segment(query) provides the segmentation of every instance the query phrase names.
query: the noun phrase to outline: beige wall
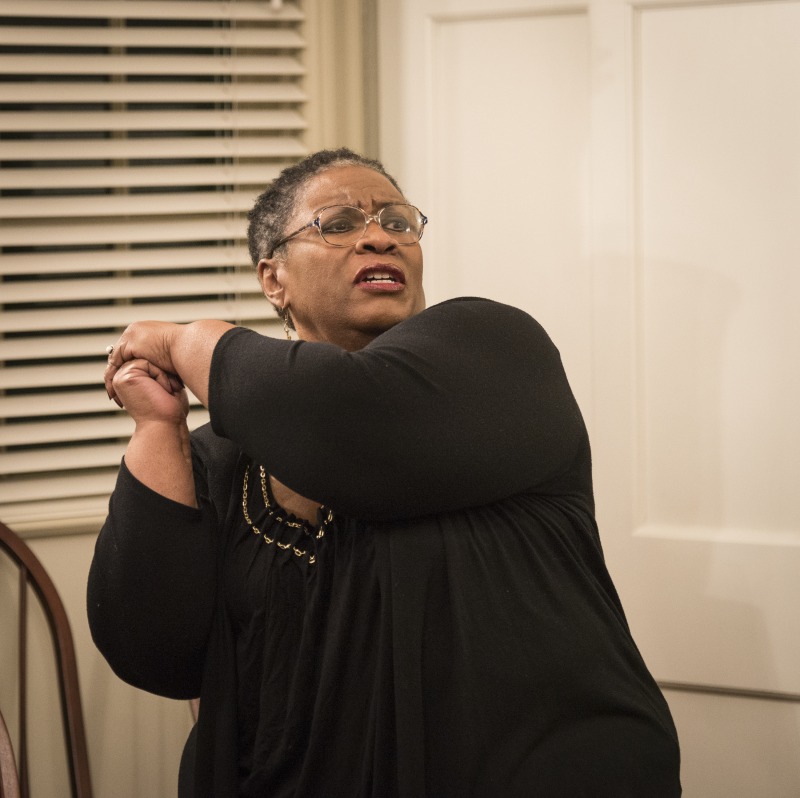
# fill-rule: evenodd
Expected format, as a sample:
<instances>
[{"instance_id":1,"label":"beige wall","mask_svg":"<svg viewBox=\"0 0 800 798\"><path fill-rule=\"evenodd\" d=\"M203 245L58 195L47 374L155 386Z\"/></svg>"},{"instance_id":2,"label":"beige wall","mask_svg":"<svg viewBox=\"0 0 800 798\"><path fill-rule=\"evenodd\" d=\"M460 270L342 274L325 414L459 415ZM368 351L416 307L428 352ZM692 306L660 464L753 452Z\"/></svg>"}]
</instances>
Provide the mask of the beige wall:
<instances>
[{"instance_id":1,"label":"beige wall","mask_svg":"<svg viewBox=\"0 0 800 798\"><path fill-rule=\"evenodd\" d=\"M799 794L800 776L800 706L796 703L666 690L665 694L679 732L682 751L682 776L685 798L793 798Z\"/></svg>"},{"instance_id":2,"label":"beige wall","mask_svg":"<svg viewBox=\"0 0 800 798\"><path fill-rule=\"evenodd\" d=\"M86 615L86 582L95 539L94 534L33 539L27 541L54 581L67 610L76 646L93 785L96 798L141 798L145 796L171 796L176 794L178 763L184 742L191 726L191 715L188 703L159 698L127 686L115 676L91 641ZM58 700L49 634L35 601L31 598L29 700L30 704L29 761L33 794L38 798L64 798L67 774L58 715ZM16 685L9 675L16 672L15 644L4 644L0 658L0 702L12 728L12 735L16 734ZM0 572L0 626L4 629L14 628L15 620L8 615L16 604L14 576L3 557Z\"/></svg>"}]
</instances>

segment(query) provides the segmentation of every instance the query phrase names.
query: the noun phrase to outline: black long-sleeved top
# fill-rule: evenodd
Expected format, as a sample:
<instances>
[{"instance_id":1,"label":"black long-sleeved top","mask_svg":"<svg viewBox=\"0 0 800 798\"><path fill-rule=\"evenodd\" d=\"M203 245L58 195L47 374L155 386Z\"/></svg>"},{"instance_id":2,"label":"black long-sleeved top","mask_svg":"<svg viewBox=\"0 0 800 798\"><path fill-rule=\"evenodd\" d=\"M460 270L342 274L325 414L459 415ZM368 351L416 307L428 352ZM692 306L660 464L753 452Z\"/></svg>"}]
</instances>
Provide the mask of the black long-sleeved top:
<instances>
[{"instance_id":1,"label":"black long-sleeved top","mask_svg":"<svg viewBox=\"0 0 800 798\"><path fill-rule=\"evenodd\" d=\"M525 313L484 299L459 299L437 305L395 326L357 353L318 343L275 341L239 327L225 334L214 351L210 381L210 425L192 435L198 510L172 502L137 482L123 464L89 577L89 618L95 640L119 676L138 687L175 698L201 697L201 715L183 758L181 795L198 796L360 796L412 798L513 797L669 798L680 795L677 739L668 708L636 649L604 561L593 515L590 454L586 431L554 346L539 325ZM324 505L318 526L308 525L280 510L269 491L268 474Z\"/></svg>"}]
</instances>

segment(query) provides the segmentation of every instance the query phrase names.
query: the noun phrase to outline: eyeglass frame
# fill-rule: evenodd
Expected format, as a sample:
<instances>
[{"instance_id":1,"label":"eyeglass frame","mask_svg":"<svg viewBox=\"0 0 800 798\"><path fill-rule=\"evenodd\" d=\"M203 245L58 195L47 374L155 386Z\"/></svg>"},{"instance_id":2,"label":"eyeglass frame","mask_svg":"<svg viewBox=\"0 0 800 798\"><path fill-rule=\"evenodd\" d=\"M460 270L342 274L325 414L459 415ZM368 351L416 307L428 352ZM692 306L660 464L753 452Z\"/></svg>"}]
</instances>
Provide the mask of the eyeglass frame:
<instances>
[{"instance_id":1,"label":"eyeglass frame","mask_svg":"<svg viewBox=\"0 0 800 798\"><path fill-rule=\"evenodd\" d=\"M267 258L271 258L279 247L286 243L308 228L315 227L323 241L330 246L341 247L353 246L366 235L369 223L373 221L385 232L391 236L391 231L386 231L380 221L380 216L386 208L399 205L413 208L419 215L421 222L419 234L415 241L407 242L396 242L400 246L411 245L420 241L424 232L425 226L429 221L427 216L417 207L409 203L387 203L375 214L368 214L361 207L337 204L323 207L314 219L279 241L271 248ZM323 213L327 210L335 207L349 208L360 211L365 216L364 229L361 235L353 242L346 244L333 243L327 240L321 231L320 219Z\"/></svg>"}]
</instances>

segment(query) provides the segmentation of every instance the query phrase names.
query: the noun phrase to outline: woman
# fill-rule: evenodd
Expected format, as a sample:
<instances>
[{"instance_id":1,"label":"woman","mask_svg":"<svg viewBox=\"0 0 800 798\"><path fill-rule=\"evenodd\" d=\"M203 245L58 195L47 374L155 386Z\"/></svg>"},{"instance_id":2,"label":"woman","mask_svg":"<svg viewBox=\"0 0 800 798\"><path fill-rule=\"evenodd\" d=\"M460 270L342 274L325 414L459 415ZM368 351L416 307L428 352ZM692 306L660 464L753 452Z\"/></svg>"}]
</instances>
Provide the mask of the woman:
<instances>
[{"instance_id":1,"label":"woman","mask_svg":"<svg viewBox=\"0 0 800 798\"><path fill-rule=\"evenodd\" d=\"M96 642L119 675L138 687L175 698L201 697L200 717L184 751L180 791L183 796L454 796L665 798L680 795L677 739L668 708L636 649L603 559L594 519L588 438L555 348L536 322L518 310L481 299L456 299L424 310L420 240L426 221L379 164L341 149L318 153L290 168L259 198L251 214L250 247L264 293L300 341L276 341L216 320L177 325L149 322L130 326L111 350L106 387L136 420L89 578L89 617ZM188 434L183 383L210 409L211 425Z\"/></svg>"}]
</instances>

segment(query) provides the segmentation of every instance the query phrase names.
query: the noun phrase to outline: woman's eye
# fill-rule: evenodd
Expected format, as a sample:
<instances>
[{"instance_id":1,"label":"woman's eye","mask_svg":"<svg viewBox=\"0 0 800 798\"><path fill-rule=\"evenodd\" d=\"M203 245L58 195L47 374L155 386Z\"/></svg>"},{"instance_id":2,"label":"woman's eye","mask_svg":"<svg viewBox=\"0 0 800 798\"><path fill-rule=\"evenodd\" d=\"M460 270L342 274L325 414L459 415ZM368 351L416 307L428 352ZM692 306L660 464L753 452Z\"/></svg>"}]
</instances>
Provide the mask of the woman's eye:
<instances>
[{"instance_id":1,"label":"woman's eye","mask_svg":"<svg viewBox=\"0 0 800 798\"><path fill-rule=\"evenodd\" d=\"M350 232L355 228L355 224L352 218L340 216L322 221L320 226L321 230L324 234L338 234Z\"/></svg>"},{"instance_id":2,"label":"woman's eye","mask_svg":"<svg viewBox=\"0 0 800 798\"><path fill-rule=\"evenodd\" d=\"M381 220L382 227L387 231L399 233L409 231L410 225L407 219L401 216L391 216Z\"/></svg>"}]
</instances>

